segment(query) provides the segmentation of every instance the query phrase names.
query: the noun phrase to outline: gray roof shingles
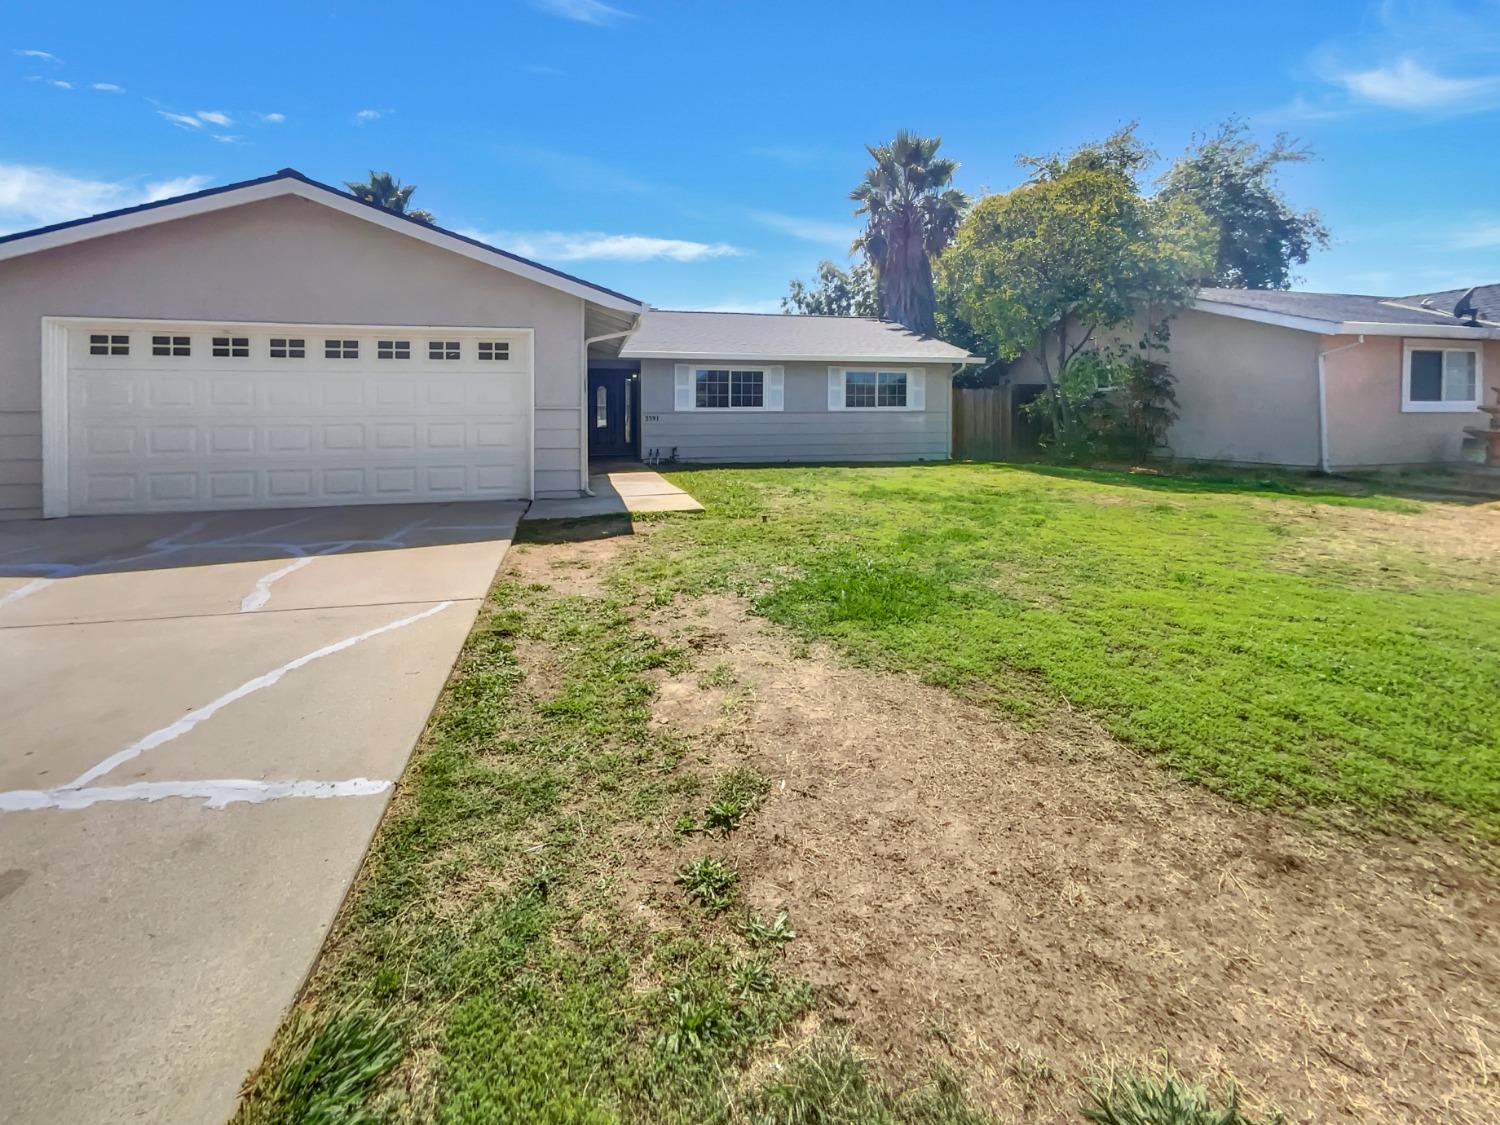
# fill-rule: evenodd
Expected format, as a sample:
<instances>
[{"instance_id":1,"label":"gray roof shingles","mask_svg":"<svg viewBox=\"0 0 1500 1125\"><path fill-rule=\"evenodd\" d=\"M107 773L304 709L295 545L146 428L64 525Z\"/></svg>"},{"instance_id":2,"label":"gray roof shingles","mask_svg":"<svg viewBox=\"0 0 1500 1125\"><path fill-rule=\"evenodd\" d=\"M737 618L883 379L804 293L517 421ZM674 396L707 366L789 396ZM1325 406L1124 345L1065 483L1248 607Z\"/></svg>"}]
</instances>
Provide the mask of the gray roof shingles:
<instances>
[{"instance_id":1,"label":"gray roof shingles","mask_svg":"<svg viewBox=\"0 0 1500 1125\"><path fill-rule=\"evenodd\" d=\"M621 350L625 358L672 357L732 360L740 358L829 361L852 360L895 360L957 362L975 359L962 349L935 338L917 334L896 323L872 318L753 313L652 310L644 314L641 326Z\"/></svg>"},{"instance_id":2,"label":"gray roof shingles","mask_svg":"<svg viewBox=\"0 0 1500 1125\"><path fill-rule=\"evenodd\" d=\"M1226 304L1250 309L1327 321L1411 325L1461 325L1467 322L1455 319L1450 313L1463 291L1402 297L1273 290L1211 289L1200 290L1198 302ZM1478 288L1475 295L1484 319L1500 320L1500 284ZM1432 299L1432 308L1424 310L1420 307L1422 299ZM1487 306L1481 295L1489 293Z\"/></svg>"}]
</instances>

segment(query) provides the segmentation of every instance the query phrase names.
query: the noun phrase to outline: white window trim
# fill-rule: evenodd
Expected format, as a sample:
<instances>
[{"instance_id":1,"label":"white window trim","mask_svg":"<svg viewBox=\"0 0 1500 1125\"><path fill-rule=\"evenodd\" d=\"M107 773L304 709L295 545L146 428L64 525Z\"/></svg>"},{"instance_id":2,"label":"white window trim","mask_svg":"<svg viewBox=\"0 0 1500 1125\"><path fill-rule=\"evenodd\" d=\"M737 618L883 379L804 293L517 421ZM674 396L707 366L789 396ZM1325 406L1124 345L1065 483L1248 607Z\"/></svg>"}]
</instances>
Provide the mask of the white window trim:
<instances>
[{"instance_id":1,"label":"white window trim","mask_svg":"<svg viewBox=\"0 0 1500 1125\"><path fill-rule=\"evenodd\" d=\"M1477 341L1471 346L1455 346L1451 340L1433 339L1429 340L1407 339L1403 344L1402 383L1402 413L1467 413L1477 410L1484 399L1483 345ZM1416 351L1467 352L1475 356L1474 398L1469 400L1415 401L1411 399L1411 366L1412 352Z\"/></svg>"},{"instance_id":2,"label":"white window trim","mask_svg":"<svg viewBox=\"0 0 1500 1125\"><path fill-rule=\"evenodd\" d=\"M859 364L829 367L829 392L828 409L852 412L925 412L925 368L885 364ZM900 406L881 405L852 407L847 405L847 376L852 371L856 372L899 373L905 374L907 379L907 402Z\"/></svg>"},{"instance_id":3,"label":"white window trim","mask_svg":"<svg viewBox=\"0 0 1500 1125\"><path fill-rule=\"evenodd\" d=\"M707 413L738 413L781 412L784 408L784 366L721 362L705 362L689 364L676 364L674 375L674 412L699 411ZM701 407L697 405L696 387L698 372L711 370L722 370L761 373L763 386L762 406L737 406Z\"/></svg>"}]
</instances>

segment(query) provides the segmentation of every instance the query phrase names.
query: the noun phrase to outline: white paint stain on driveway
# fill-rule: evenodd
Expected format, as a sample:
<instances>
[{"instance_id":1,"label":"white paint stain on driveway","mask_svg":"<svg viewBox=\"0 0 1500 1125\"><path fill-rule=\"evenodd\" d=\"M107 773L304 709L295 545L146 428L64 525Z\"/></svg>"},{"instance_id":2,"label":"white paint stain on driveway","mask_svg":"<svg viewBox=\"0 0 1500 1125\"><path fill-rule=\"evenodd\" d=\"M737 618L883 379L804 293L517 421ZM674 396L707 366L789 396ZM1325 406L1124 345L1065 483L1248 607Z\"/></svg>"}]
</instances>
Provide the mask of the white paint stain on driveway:
<instances>
[{"instance_id":1,"label":"white paint stain on driveway","mask_svg":"<svg viewBox=\"0 0 1500 1125\"><path fill-rule=\"evenodd\" d=\"M242 599L240 609L242 613L253 612L260 609L269 602L271 595L271 586L277 581L306 566L315 560L311 557L301 557L294 560L260 578L256 583L253 591Z\"/></svg>"},{"instance_id":2,"label":"white paint stain on driveway","mask_svg":"<svg viewBox=\"0 0 1500 1125\"><path fill-rule=\"evenodd\" d=\"M49 809L75 810L106 802L139 801L152 802L167 798L201 799L207 809L220 809L236 803L258 803L286 798L326 799L340 797L377 795L389 789L393 783L389 780L355 778L336 781L294 781L272 782L244 779L140 782L122 786L75 789L19 790L0 793L0 812L31 811Z\"/></svg>"}]
</instances>

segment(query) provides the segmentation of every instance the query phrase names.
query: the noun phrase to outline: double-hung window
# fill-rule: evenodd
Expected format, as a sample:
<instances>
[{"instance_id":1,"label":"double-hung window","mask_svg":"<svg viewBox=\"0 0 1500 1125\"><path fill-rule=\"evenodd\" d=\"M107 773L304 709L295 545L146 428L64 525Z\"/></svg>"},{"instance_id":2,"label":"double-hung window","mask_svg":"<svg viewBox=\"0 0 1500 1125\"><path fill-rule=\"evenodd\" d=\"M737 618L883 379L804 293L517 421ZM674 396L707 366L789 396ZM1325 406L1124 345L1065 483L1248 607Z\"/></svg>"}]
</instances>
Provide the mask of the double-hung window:
<instances>
[{"instance_id":1,"label":"double-hung window","mask_svg":"<svg viewBox=\"0 0 1500 1125\"><path fill-rule=\"evenodd\" d=\"M829 369L828 406L830 410L924 410L924 373L919 369L873 367L837 367Z\"/></svg>"},{"instance_id":2,"label":"double-hung window","mask_svg":"<svg viewBox=\"0 0 1500 1125\"><path fill-rule=\"evenodd\" d=\"M1404 347L1402 408L1404 412L1464 412L1476 409L1482 398L1482 354L1476 346L1458 346L1452 341L1408 341Z\"/></svg>"},{"instance_id":3,"label":"double-hung window","mask_svg":"<svg viewBox=\"0 0 1500 1125\"><path fill-rule=\"evenodd\" d=\"M782 409L783 371L782 367L755 367L728 364L720 366L677 365L675 410L717 410L778 411Z\"/></svg>"}]
</instances>

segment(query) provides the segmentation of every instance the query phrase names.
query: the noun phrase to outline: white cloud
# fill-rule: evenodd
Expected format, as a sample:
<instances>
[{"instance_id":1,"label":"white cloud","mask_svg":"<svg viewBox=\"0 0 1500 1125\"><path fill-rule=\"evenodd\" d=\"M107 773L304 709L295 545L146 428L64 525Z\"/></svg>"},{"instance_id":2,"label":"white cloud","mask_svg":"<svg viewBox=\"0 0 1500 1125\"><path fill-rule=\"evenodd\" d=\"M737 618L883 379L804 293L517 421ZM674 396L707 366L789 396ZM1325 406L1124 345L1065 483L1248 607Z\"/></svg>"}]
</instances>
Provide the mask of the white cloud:
<instances>
[{"instance_id":1,"label":"white cloud","mask_svg":"<svg viewBox=\"0 0 1500 1125\"><path fill-rule=\"evenodd\" d=\"M176 196L198 190L210 182L207 176L185 176L141 185L134 180L112 181L86 180L48 167L0 163L0 228L13 230L50 224Z\"/></svg>"},{"instance_id":2,"label":"white cloud","mask_svg":"<svg viewBox=\"0 0 1500 1125\"><path fill-rule=\"evenodd\" d=\"M858 235L860 229L852 223L843 223L792 216L774 212L756 211L751 213L751 217L762 225L801 240L820 244L837 245L847 248Z\"/></svg>"},{"instance_id":3,"label":"white cloud","mask_svg":"<svg viewBox=\"0 0 1500 1125\"><path fill-rule=\"evenodd\" d=\"M96 91L115 93L124 93L125 91L123 87L113 83L105 82L97 82L91 84L90 88Z\"/></svg>"},{"instance_id":4,"label":"white cloud","mask_svg":"<svg viewBox=\"0 0 1500 1125\"><path fill-rule=\"evenodd\" d=\"M568 262L589 260L642 262L652 260L691 262L743 255L746 251L728 244L597 232L527 232L512 231L488 233L465 232L478 239L504 248L522 256L555 262Z\"/></svg>"},{"instance_id":5,"label":"white cloud","mask_svg":"<svg viewBox=\"0 0 1500 1125\"><path fill-rule=\"evenodd\" d=\"M73 84L67 81L56 79L49 79L36 75L28 76L29 81L41 82L58 89L67 90L73 90Z\"/></svg>"},{"instance_id":6,"label":"white cloud","mask_svg":"<svg viewBox=\"0 0 1500 1125\"><path fill-rule=\"evenodd\" d=\"M164 110L157 110L158 114L178 127L190 129L201 129L204 123L196 117Z\"/></svg>"},{"instance_id":7,"label":"white cloud","mask_svg":"<svg viewBox=\"0 0 1500 1125\"><path fill-rule=\"evenodd\" d=\"M62 63L60 59L52 53L37 49L17 49L13 53L18 56L53 63Z\"/></svg>"},{"instance_id":8,"label":"white cloud","mask_svg":"<svg viewBox=\"0 0 1500 1125\"><path fill-rule=\"evenodd\" d=\"M226 134L214 134L213 139L218 142L222 143L231 144L239 143L241 139L239 136Z\"/></svg>"},{"instance_id":9,"label":"white cloud","mask_svg":"<svg viewBox=\"0 0 1500 1125\"><path fill-rule=\"evenodd\" d=\"M279 112L273 112L269 113L264 113L259 115L260 120L264 123L271 124L280 124L286 122L286 116Z\"/></svg>"},{"instance_id":10,"label":"white cloud","mask_svg":"<svg viewBox=\"0 0 1500 1125\"><path fill-rule=\"evenodd\" d=\"M1409 110L1450 110L1471 111L1489 108L1500 94L1500 75L1465 77L1451 77L1436 73L1411 56L1403 56L1390 65L1363 70L1354 70L1333 74L1332 79L1357 98L1391 108Z\"/></svg>"},{"instance_id":11,"label":"white cloud","mask_svg":"<svg viewBox=\"0 0 1500 1125\"><path fill-rule=\"evenodd\" d=\"M382 116L382 112L374 109L362 109L355 114L355 121L361 124L374 121L378 119Z\"/></svg>"},{"instance_id":12,"label":"white cloud","mask_svg":"<svg viewBox=\"0 0 1500 1125\"><path fill-rule=\"evenodd\" d=\"M232 124L232 118L227 114L221 111L198 111L196 115L200 121L222 127L226 127Z\"/></svg>"},{"instance_id":13,"label":"white cloud","mask_svg":"<svg viewBox=\"0 0 1500 1125\"><path fill-rule=\"evenodd\" d=\"M531 6L540 11L566 19L596 26L605 26L624 19L633 18L633 14L595 0L529 0Z\"/></svg>"}]
</instances>

